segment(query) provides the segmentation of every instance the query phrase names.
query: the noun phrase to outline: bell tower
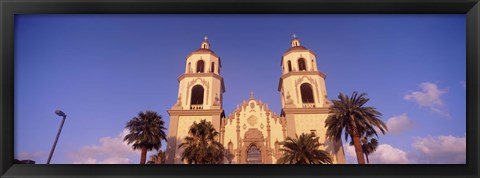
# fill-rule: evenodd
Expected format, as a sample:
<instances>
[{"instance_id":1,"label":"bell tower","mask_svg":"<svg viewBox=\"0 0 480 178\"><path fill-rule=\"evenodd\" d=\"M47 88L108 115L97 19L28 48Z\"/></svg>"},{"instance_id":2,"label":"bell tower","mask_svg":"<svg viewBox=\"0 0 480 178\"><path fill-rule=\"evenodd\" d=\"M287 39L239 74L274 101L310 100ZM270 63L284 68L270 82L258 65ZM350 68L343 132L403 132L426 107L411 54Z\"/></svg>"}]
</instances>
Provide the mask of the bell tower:
<instances>
[{"instance_id":1,"label":"bell tower","mask_svg":"<svg viewBox=\"0 0 480 178\"><path fill-rule=\"evenodd\" d=\"M220 75L221 63L220 57L210 50L210 44L206 35L200 47L200 48L189 54L186 58L185 72L178 77L179 86L178 91L177 101L168 112L170 116L170 124L168 130L167 157L166 164L181 164L180 157L183 150L179 150L178 147L182 142L184 137L188 135L188 130L193 123L204 119L212 123L216 130L220 133L220 119L224 117L223 104L223 95L225 88L223 77Z\"/></svg>"},{"instance_id":2,"label":"bell tower","mask_svg":"<svg viewBox=\"0 0 480 178\"><path fill-rule=\"evenodd\" d=\"M325 121L328 116L329 112L330 101L328 100L325 83L326 75L317 69L316 54L305 47L300 45L300 41L294 33L291 46L283 55L281 59L281 66L282 74L279 81L278 91L280 91L282 107L281 116L286 117L287 127L287 136L294 138L295 136L304 133L308 134L312 133L319 137L320 142L324 144L321 149L331 153L334 159L334 163L345 163L345 158L342 143L341 141L326 140L326 134Z\"/></svg>"}]
</instances>

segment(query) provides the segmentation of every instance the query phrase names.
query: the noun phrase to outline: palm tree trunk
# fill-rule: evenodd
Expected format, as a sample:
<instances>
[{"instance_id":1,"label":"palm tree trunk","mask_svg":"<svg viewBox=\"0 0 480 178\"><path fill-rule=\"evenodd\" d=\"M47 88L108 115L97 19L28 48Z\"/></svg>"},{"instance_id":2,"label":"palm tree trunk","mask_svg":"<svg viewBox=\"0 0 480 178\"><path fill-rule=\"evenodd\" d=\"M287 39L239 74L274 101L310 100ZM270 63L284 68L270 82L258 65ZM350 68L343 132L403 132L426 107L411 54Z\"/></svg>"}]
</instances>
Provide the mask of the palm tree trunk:
<instances>
[{"instance_id":1,"label":"palm tree trunk","mask_svg":"<svg viewBox=\"0 0 480 178\"><path fill-rule=\"evenodd\" d=\"M365 164L364 152L363 151L360 141L360 135L355 127L352 128L353 136L353 141L356 154L358 164Z\"/></svg>"},{"instance_id":2,"label":"palm tree trunk","mask_svg":"<svg viewBox=\"0 0 480 178\"><path fill-rule=\"evenodd\" d=\"M147 148L146 147L142 147L141 151L141 155L140 164L145 164L146 160Z\"/></svg>"}]
</instances>

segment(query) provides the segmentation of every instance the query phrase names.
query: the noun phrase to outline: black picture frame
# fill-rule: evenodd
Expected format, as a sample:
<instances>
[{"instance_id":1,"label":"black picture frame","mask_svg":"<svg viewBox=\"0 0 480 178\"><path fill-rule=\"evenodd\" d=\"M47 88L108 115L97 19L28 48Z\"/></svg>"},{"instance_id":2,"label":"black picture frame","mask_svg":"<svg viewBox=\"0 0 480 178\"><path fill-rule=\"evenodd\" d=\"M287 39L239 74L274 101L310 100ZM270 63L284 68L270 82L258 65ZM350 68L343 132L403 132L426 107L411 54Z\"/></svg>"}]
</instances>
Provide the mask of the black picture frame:
<instances>
[{"instance_id":1,"label":"black picture frame","mask_svg":"<svg viewBox=\"0 0 480 178\"><path fill-rule=\"evenodd\" d=\"M479 177L479 137L480 133L479 124L479 77L480 5L479 0L437 0L433 1L423 0L316 0L312 1L278 0L243 1L227 0L204 0L200 1L188 0L103 0L99 1L85 0L2 0L0 4L1 20L1 45L0 49L1 59L0 84L0 113L1 117L0 128L0 177L277 177L370 177L374 176L391 177ZM244 14L466 14L467 30L467 61L466 65L467 85L467 126L466 130L467 140L467 164L463 165L325 165L320 166L304 165L158 165L43 165L13 164L14 158L14 32L14 14L238 14Z\"/></svg>"}]
</instances>

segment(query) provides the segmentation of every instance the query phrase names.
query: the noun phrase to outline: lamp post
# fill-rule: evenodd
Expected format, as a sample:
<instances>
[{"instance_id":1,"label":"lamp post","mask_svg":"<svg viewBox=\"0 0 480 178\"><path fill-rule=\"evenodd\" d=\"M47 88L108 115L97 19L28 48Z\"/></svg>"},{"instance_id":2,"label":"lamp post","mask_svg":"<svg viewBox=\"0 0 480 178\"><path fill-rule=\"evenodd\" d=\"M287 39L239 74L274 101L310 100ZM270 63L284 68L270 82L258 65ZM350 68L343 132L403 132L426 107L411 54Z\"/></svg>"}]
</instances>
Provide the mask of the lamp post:
<instances>
[{"instance_id":1,"label":"lamp post","mask_svg":"<svg viewBox=\"0 0 480 178\"><path fill-rule=\"evenodd\" d=\"M63 117L62 121L60 126L55 140L52 148L47 161L47 164L50 164L50 161L54 151L60 134L66 118L66 114L60 110L56 110L55 113L59 116Z\"/></svg>"}]
</instances>

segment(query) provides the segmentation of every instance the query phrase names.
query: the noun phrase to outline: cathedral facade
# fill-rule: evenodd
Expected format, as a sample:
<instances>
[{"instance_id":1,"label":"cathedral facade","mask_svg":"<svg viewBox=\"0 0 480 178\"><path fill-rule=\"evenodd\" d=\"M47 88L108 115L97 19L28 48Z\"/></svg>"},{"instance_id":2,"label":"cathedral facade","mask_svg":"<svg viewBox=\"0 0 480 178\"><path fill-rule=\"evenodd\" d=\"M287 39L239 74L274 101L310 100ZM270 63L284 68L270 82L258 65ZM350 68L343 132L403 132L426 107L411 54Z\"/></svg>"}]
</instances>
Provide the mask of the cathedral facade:
<instances>
[{"instance_id":1,"label":"cathedral facade","mask_svg":"<svg viewBox=\"0 0 480 178\"><path fill-rule=\"evenodd\" d=\"M303 133L311 133L316 135L322 144L321 149L330 153L334 164L345 164L345 157L342 142L326 139L326 130L324 122L328 116L330 103L328 99L325 84L326 75L319 71L316 64L316 53L300 45L300 41L294 36L291 42L291 47L283 55L281 59L281 66L282 74L279 81L278 90L281 97L281 103L282 109L280 115L269 109L267 104L256 98L251 93L250 98L245 100L233 111L226 115L223 109L223 95L225 91L225 86L223 78L220 74L221 60L210 48L207 38L202 42L201 47L187 56L185 71L178 79L179 83L178 100L168 112L170 116L170 124L168 128L168 140L166 153L167 157L166 164L183 164L180 157L183 150L178 148L193 122L199 122L204 119L212 123L214 127L219 133L218 141L223 144L226 152L223 164L274 164L282 156L280 143L288 137L294 137Z\"/></svg>"}]
</instances>

